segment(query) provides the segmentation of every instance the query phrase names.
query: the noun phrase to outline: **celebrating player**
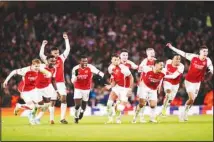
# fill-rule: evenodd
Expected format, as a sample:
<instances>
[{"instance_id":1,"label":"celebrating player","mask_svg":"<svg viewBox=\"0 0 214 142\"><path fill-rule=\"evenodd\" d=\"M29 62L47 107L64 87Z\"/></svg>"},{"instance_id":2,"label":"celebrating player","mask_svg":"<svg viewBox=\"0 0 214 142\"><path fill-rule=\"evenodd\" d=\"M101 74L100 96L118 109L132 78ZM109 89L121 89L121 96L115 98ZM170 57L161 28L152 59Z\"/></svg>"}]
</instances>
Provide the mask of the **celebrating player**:
<instances>
[{"instance_id":1,"label":"celebrating player","mask_svg":"<svg viewBox=\"0 0 214 142\"><path fill-rule=\"evenodd\" d=\"M66 49L65 50L60 56L59 51L59 49L55 47L51 49L50 53L57 58L56 65L56 78L55 76L56 83L58 90L58 91L61 96L61 118L60 123L65 124L69 123L65 120L66 111L67 107L66 96L67 95L65 83L64 74L64 63L69 54L70 50L70 46L68 37L66 33L65 34L64 32L63 37L65 40ZM46 64L47 62L47 60L45 55L44 54L44 49L47 42L48 41L44 40L41 47L40 53L40 57ZM54 111L54 107L50 108L50 111Z\"/></svg>"},{"instance_id":2,"label":"celebrating player","mask_svg":"<svg viewBox=\"0 0 214 142\"><path fill-rule=\"evenodd\" d=\"M132 88L131 88L133 80L133 76L132 76L130 71L129 68L120 62L120 57L117 56L119 55L113 54L112 57L111 62L113 63L109 66L108 70L111 75L111 81L112 79L111 85L107 85L106 88L108 89L112 88L112 90L109 96L109 98L107 103L108 121L105 123L112 123L113 121L112 107L114 103L114 102L117 98L116 113L116 123L121 123L121 114L124 109L126 104L128 101L128 96L131 92ZM127 82L126 78L129 77L130 77L130 82Z\"/></svg>"},{"instance_id":3,"label":"celebrating player","mask_svg":"<svg viewBox=\"0 0 214 142\"><path fill-rule=\"evenodd\" d=\"M50 105L50 124L54 124L54 111L51 111L55 109L51 109L52 108L54 108L55 103L57 99L57 93L59 97L60 96L59 92L58 92L55 80L55 75L56 71L55 67L54 67L56 63L56 58L52 55L48 55L46 59L48 64L46 65L43 64L45 69L52 73L52 77L50 78L48 78L43 74L39 72L36 86L39 94L41 94L43 97L44 102L46 107L40 111L40 113L36 116L35 121L38 124L40 124L40 120L44 113ZM50 103L51 101L51 105Z\"/></svg>"},{"instance_id":4,"label":"celebrating player","mask_svg":"<svg viewBox=\"0 0 214 142\"><path fill-rule=\"evenodd\" d=\"M159 85L166 74L164 69L163 68L163 61L159 60L156 60L155 62L155 66L153 67L143 66L142 70L144 74L142 80L139 85L140 85L139 96L139 103L135 111L135 114L132 123L136 123L137 118L141 108L145 105L147 100L149 101L149 106L150 104L151 110L150 121L155 123L157 122L156 118L155 109L157 105L157 92Z\"/></svg>"},{"instance_id":5,"label":"celebrating player","mask_svg":"<svg viewBox=\"0 0 214 142\"><path fill-rule=\"evenodd\" d=\"M154 67L155 60L156 60L155 56L155 52L153 48L147 48L146 50L147 58L144 59L139 66L138 72L142 74L140 74L140 80L138 81L142 81L143 77L143 73L144 74L142 70L144 66L150 67L150 68ZM145 109L146 105L146 101L144 105L141 109L140 114L140 121L141 123L145 123L146 122L144 118L144 114L143 116ZM138 85L137 91L137 95L139 95L140 91L140 86Z\"/></svg>"},{"instance_id":6,"label":"celebrating player","mask_svg":"<svg viewBox=\"0 0 214 142\"><path fill-rule=\"evenodd\" d=\"M208 56L208 48L205 46L204 45L200 47L199 54L199 55L191 53L186 53L174 47L169 43L166 44L168 45L165 45L178 54L184 57L189 60L190 60L190 66L187 74L185 77L185 84L186 90L188 94L189 98L186 103L185 106L184 113L183 111L179 117L181 122L182 121L187 121L188 119L188 112L192 105L193 105L194 101L198 94L198 92L200 88L201 81L203 81L206 70L208 68L213 75L213 66L211 61L210 58L206 57Z\"/></svg>"},{"instance_id":7,"label":"celebrating player","mask_svg":"<svg viewBox=\"0 0 214 142\"><path fill-rule=\"evenodd\" d=\"M165 67L167 71L167 73L166 74L171 76L172 79L168 79L166 75L164 78L165 78L163 82L164 89L165 95L166 93L164 101L162 108L161 116L166 116L166 110L168 106L170 106L171 101L174 99L177 93L179 86L180 80L184 71L184 66L181 62L181 58L180 55L176 54L175 54L172 59L172 60L170 59L166 61L166 65Z\"/></svg>"},{"instance_id":8,"label":"celebrating player","mask_svg":"<svg viewBox=\"0 0 214 142\"><path fill-rule=\"evenodd\" d=\"M98 75L102 77L104 77L104 73L97 69L97 68L90 64L88 64L88 60L86 56L81 56L80 63L80 64L75 66L72 70L72 77L71 81L74 85L74 93L75 111L75 115L74 117L75 123L79 123L77 122L82 119L89 97L90 90L92 86L92 83L93 73Z\"/></svg>"},{"instance_id":9,"label":"celebrating player","mask_svg":"<svg viewBox=\"0 0 214 142\"><path fill-rule=\"evenodd\" d=\"M23 87L21 91L21 96L25 102L24 106L30 109L31 110L29 116L29 121L33 126L35 123L34 118L35 110L37 110L37 106L41 105L43 105L39 103L43 101L43 99L41 95L37 93L36 86L36 81L38 77L38 72L40 72L46 75L47 79L49 77L51 77L51 73L47 70L41 67L40 66L41 62L39 59L35 59L33 60L32 61L32 65L24 68L14 70L10 73L6 79L3 84L3 87L6 87L8 82L12 76L16 75L17 74L22 76L23 78L23 83L24 83ZM20 105L17 107L21 107L21 103Z\"/></svg>"}]
</instances>

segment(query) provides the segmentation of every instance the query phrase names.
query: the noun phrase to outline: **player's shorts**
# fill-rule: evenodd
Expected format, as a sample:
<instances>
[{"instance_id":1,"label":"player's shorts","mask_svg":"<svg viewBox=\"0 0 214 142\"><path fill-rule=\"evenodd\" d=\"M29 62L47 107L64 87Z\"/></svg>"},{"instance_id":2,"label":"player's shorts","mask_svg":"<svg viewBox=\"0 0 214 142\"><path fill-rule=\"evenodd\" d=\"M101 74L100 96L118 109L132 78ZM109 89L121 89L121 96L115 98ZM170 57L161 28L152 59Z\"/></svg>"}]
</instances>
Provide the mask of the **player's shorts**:
<instances>
[{"instance_id":1,"label":"player's shorts","mask_svg":"<svg viewBox=\"0 0 214 142\"><path fill-rule=\"evenodd\" d=\"M51 98L51 100L57 100L57 94L54 89L52 85L53 84L48 84L50 85L44 88L39 89L41 88L37 88L39 94L46 98Z\"/></svg>"},{"instance_id":2,"label":"player's shorts","mask_svg":"<svg viewBox=\"0 0 214 142\"><path fill-rule=\"evenodd\" d=\"M90 90L87 90L77 89L75 87L74 92L74 99L82 99L84 101L88 101L89 100L89 96Z\"/></svg>"},{"instance_id":3,"label":"player's shorts","mask_svg":"<svg viewBox=\"0 0 214 142\"><path fill-rule=\"evenodd\" d=\"M165 93L166 93L166 90L171 90L171 95L169 96L171 101L172 100L175 98L175 97L179 88L179 84L175 85L174 85L167 81L163 81L163 85Z\"/></svg>"},{"instance_id":4,"label":"player's shorts","mask_svg":"<svg viewBox=\"0 0 214 142\"><path fill-rule=\"evenodd\" d=\"M65 83L63 82L57 82L56 84L58 91L60 94L61 95L67 95Z\"/></svg>"},{"instance_id":5,"label":"player's shorts","mask_svg":"<svg viewBox=\"0 0 214 142\"><path fill-rule=\"evenodd\" d=\"M116 86L113 87L112 90L117 96L119 100L124 102L128 102L128 94L129 88L127 88L116 85Z\"/></svg>"},{"instance_id":6,"label":"player's shorts","mask_svg":"<svg viewBox=\"0 0 214 142\"><path fill-rule=\"evenodd\" d=\"M32 89L34 90L26 91L21 92L21 97L26 103L30 102L34 101L33 102L37 103L43 100L42 95L39 94L37 90L38 89Z\"/></svg>"},{"instance_id":7,"label":"player's shorts","mask_svg":"<svg viewBox=\"0 0 214 142\"><path fill-rule=\"evenodd\" d=\"M139 89L138 93L139 91L138 97L141 99L148 100L152 100L157 101L157 90L154 90L146 86L143 82L144 81L142 81L139 86L138 89Z\"/></svg>"},{"instance_id":8,"label":"player's shorts","mask_svg":"<svg viewBox=\"0 0 214 142\"><path fill-rule=\"evenodd\" d=\"M184 82L187 93L190 92L194 95L194 98L196 98L198 94L200 87L201 82L195 83L190 82L186 80Z\"/></svg>"}]
</instances>

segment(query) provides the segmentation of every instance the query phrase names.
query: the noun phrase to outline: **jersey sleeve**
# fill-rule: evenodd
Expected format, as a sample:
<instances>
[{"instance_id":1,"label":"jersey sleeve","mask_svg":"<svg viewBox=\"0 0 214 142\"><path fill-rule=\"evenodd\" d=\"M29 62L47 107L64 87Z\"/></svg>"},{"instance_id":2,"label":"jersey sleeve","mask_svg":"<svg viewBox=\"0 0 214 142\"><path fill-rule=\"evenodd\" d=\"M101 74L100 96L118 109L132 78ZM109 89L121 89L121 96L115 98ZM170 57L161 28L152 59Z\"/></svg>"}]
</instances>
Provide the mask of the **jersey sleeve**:
<instances>
[{"instance_id":1,"label":"jersey sleeve","mask_svg":"<svg viewBox=\"0 0 214 142\"><path fill-rule=\"evenodd\" d=\"M79 65L75 66L72 70L72 75L71 82L74 83L77 79L77 75L76 77L75 72L79 67Z\"/></svg>"},{"instance_id":2,"label":"jersey sleeve","mask_svg":"<svg viewBox=\"0 0 214 142\"><path fill-rule=\"evenodd\" d=\"M172 60L170 59L166 61L165 68L167 68L167 65L172 63Z\"/></svg>"},{"instance_id":3,"label":"jersey sleeve","mask_svg":"<svg viewBox=\"0 0 214 142\"><path fill-rule=\"evenodd\" d=\"M213 74L213 65L211 60L209 59L211 58L207 58L207 66L211 73Z\"/></svg>"},{"instance_id":4,"label":"jersey sleeve","mask_svg":"<svg viewBox=\"0 0 214 142\"><path fill-rule=\"evenodd\" d=\"M138 71L139 72L143 72L143 67L146 66L147 59L144 59L139 66Z\"/></svg>"},{"instance_id":5,"label":"jersey sleeve","mask_svg":"<svg viewBox=\"0 0 214 142\"><path fill-rule=\"evenodd\" d=\"M147 66L143 66L142 71L142 72L146 73L152 70L152 68Z\"/></svg>"},{"instance_id":6,"label":"jersey sleeve","mask_svg":"<svg viewBox=\"0 0 214 142\"><path fill-rule=\"evenodd\" d=\"M16 74L23 76L29 71L30 71L30 67L27 67L19 69L16 70Z\"/></svg>"},{"instance_id":7,"label":"jersey sleeve","mask_svg":"<svg viewBox=\"0 0 214 142\"><path fill-rule=\"evenodd\" d=\"M91 70L91 72L98 75L102 77L104 76L104 73L102 72L94 66L90 64L88 64L88 66Z\"/></svg>"},{"instance_id":8,"label":"jersey sleeve","mask_svg":"<svg viewBox=\"0 0 214 142\"><path fill-rule=\"evenodd\" d=\"M128 76L131 75L131 70L130 72L129 68L124 65L120 64L122 65L120 65L121 71L124 75L124 76Z\"/></svg>"},{"instance_id":9,"label":"jersey sleeve","mask_svg":"<svg viewBox=\"0 0 214 142\"><path fill-rule=\"evenodd\" d=\"M193 58L199 56L197 54L189 53L185 53L185 58L191 61Z\"/></svg>"},{"instance_id":10,"label":"jersey sleeve","mask_svg":"<svg viewBox=\"0 0 214 142\"><path fill-rule=\"evenodd\" d=\"M132 66L130 67L135 70L136 69L138 69L138 65L137 65L133 62L129 60L128 59L128 63Z\"/></svg>"},{"instance_id":11,"label":"jersey sleeve","mask_svg":"<svg viewBox=\"0 0 214 142\"><path fill-rule=\"evenodd\" d=\"M181 62L180 64L177 71L182 74L184 71L184 66Z\"/></svg>"}]
</instances>

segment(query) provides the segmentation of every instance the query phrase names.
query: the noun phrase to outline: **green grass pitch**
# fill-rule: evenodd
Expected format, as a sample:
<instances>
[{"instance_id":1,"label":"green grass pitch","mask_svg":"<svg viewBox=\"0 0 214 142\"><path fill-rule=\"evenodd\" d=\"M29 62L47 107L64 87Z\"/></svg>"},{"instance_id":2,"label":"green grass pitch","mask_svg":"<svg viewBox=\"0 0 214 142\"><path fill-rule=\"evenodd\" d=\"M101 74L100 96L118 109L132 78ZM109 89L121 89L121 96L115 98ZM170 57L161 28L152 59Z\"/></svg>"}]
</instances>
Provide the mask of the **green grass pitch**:
<instances>
[{"instance_id":1,"label":"green grass pitch","mask_svg":"<svg viewBox=\"0 0 214 142\"><path fill-rule=\"evenodd\" d=\"M112 140L138 140L147 141L151 140L155 141L166 140L190 140L199 141L206 140L213 141L213 116L211 115L190 116L189 121L184 123L178 122L177 116L170 116L166 118L162 118L158 124L153 124L149 123L143 124L138 123L136 124L131 124L130 122L132 118L131 116L122 116L122 124L103 124L108 118L101 116L93 116L85 117L81 120L79 124L74 124L72 116L68 118L69 124L65 125L58 123L59 117L55 118L55 125L49 125L48 118L47 114L41 121L41 125L30 126L26 117L10 116L2 116L2 140L19 141L25 140L29 141L32 140L36 141L43 140L47 141L49 140L54 141L54 140L58 141L62 140L64 141L87 140L97 140L101 141L103 140L107 141ZM146 117L147 121L150 118Z\"/></svg>"}]
</instances>

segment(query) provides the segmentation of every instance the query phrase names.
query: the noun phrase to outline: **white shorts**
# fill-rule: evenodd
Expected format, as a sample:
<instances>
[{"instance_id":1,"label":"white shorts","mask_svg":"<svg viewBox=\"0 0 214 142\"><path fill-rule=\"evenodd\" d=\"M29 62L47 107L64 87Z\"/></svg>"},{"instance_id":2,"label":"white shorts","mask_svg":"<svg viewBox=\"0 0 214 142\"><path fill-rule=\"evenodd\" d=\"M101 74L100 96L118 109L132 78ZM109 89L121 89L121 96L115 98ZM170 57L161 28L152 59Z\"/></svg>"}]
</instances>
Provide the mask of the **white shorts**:
<instances>
[{"instance_id":1,"label":"white shorts","mask_svg":"<svg viewBox=\"0 0 214 142\"><path fill-rule=\"evenodd\" d=\"M196 98L198 94L200 87L201 82L196 83L192 83L186 80L184 82L186 89L187 93L191 92L194 96L194 98Z\"/></svg>"},{"instance_id":2,"label":"white shorts","mask_svg":"<svg viewBox=\"0 0 214 142\"><path fill-rule=\"evenodd\" d=\"M63 82L60 82L56 83L57 88L61 96L62 95L67 95L65 83Z\"/></svg>"},{"instance_id":3,"label":"white shorts","mask_svg":"<svg viewBox=\"0 0 214 142\"><path fill-rule=\"evenodd\" d=\"M37 103L43 100L42 95L40 95L37 91L37 89L34 89L30 91L25 91L21 92L21 98L26 102L24 103L33 102Z\"/></svg>"},{"instance_id":4,"label":"white shorts","mask_svg":"<svg viewBox=\"0 0 214 142\"><path fill-rule=\"evenodd\" d=\"M120 101L124 102L128 102L128 94L129 88L127 88L116 85L116 86L113 87L112 90L117 96Z\"/></svg>"},{"instance_id":5,"label":"white shorts","mask_svg":"<svg viewBox=\"0 0 214 142\"><path fill-rule=\"evenodd\" d=\"M88 101L89 99L90 88L89 90L75 89L74 90L74 99L82 99L84 101Z\"/></svg>"},{"instance_id":6,"label":"white shorts","mask_svg":"<svg viewBox=\"0 0 214 142\"><path fill-rule=\"evenodd\" d=\"M167 81L163 81L163 85L165 93L166 93L166 90L171 90L171 95L169 96L171 101L172 100L175 98L175 97L179 88L179 84L175 85L174 85Z\"/></svg>"},{"instance_id":7,"label":"white shorts","mask_svg":"<svg viewBox=\"0 0 214 142\"><path fill-rule=\"evenodd\" d=\"M146 86L142 81L138 88L139 89L138 93L139 91L138 97L141 99L148 100L152 100L157 101L157 90L150 89L150 88Z\"/></svg>"},{"instance_id":8,"label":"white shorts","mask_svg":"<svg viewBox=\"0 0 214 142\"><path fill-rule=\"evenodd\" d=\"M54 89L52 85L53 84L48 84L50 85L44 88L40 88L42 89L37 88L39 94L46 98L51 98L51 100L57 100L57 94Z\"/></svg>"}]
</instances>

